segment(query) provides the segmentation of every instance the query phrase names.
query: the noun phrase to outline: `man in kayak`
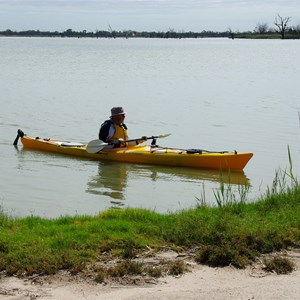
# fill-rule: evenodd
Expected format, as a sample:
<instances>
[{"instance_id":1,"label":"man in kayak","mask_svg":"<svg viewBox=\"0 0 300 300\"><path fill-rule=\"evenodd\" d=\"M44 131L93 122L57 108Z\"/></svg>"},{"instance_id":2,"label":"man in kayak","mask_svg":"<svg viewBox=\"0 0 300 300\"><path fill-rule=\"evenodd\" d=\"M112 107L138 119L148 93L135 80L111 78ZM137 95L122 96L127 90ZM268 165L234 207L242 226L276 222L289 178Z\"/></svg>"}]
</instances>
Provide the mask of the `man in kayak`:
<instances>
[{"instance_id":1,"label":"man in kayak","mask_svg":"<svg viewBox=\"0 0 300 300\"><path fill-rule=\"evenodd\" d=\"M110 119L105 121L101 126L99 132L99 139L106 143L113 143L115 147L126 147L126 143L123 141L128 140L127 126L124 123L125 115L126 113L122 107L113 107L111 110L111 115ZM127 143L130 146L137 145L147 140L147 137L142 137L141 140Z\"/></svg>"}]
</instances>

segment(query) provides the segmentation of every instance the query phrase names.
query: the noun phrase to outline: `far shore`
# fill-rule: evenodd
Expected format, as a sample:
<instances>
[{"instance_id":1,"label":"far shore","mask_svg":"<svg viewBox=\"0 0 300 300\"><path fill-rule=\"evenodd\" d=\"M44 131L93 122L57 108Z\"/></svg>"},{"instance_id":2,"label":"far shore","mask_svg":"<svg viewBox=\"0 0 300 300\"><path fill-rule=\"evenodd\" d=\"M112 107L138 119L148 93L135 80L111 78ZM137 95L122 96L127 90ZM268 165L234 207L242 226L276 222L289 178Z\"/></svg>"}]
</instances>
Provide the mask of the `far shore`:
<instances>
[{"instance_id":1,"label":"far shore","mask_svg":"<svg viewBox=\"0 0 300 300\"><path fill-rule=\"evenodd\" d=\"M285 31L285 33L279 32L274 29L261 32L254 31L236 32L229 30L221 32L216 31L204 30L200 32L183 31L177 32L171 29L167 31L150 31L152 32L129 30L117 31L112 29L110 30L98 30L94 32L85 30L80 31L76 31L69 29L60 32L56 31L24 30L26 31L15 31L8 29L0 31L0 37L40 37L63 38L101 38L99 39L108 38L124 38L128 39L143 38L175 39L223 38L236 39L300 39L300 34L299 29L297 26L295 29L291 28Z\"/></svg>"}]
</instances>

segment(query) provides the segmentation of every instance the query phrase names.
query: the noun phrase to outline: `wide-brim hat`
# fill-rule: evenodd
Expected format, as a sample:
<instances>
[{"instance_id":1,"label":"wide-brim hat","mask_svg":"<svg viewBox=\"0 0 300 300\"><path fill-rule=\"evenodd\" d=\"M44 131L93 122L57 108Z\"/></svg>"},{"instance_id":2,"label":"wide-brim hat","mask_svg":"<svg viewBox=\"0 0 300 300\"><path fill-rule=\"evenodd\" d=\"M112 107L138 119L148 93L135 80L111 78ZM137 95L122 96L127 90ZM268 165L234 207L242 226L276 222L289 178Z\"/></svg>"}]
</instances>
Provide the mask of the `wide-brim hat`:
<instances>
[{"instance_id":1,"label":"wide-brim hat","mask_svg":"<svg viewBox=\"0 0 300 300\"><path fill-rule=\"evenodd\" d=\"M123 108L124 107L113 107L111 110L111 117L118 115L126 114L126 113Z\"/></svg>"}]
</instances>

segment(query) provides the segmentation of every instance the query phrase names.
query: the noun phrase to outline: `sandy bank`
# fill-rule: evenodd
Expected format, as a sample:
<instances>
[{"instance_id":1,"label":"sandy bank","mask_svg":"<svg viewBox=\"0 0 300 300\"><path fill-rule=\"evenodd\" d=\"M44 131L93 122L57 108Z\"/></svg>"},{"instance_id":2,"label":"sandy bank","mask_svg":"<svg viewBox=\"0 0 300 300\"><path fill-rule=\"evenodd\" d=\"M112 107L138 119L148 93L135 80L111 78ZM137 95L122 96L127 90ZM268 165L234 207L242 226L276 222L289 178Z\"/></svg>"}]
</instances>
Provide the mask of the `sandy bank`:
<instances>
[{"instance_id":1,"label":"sandy bank","mask_svg":"<svg viewBox=\"0 0 300 300\"><path fill-rule=\"evenodd\" d=\"M267 273L262 270L262 264L259 262L243 270L238 270L232 267L220 268L212 268L200 265L192 264L191 271L179 277L166 277L161 279L155 284L149 284L141 286L126 286L114 284L108 284L104 285L74 277L61 273L54 276L40 277L38 276L25 279L20 279L13 277L2 277L0 280L0 299L11 300L24 299L28 300L37 299L49 300L58 299L62 300L66 299L103 299L110 300L114 299L123 300L149 300L168 299L172 300L179 299L191 300L198 299L294 299L300 299L300 251L294 251L284 254L295 262L296 270L290 274L286 275L278 275L274 273Z\"/></svg>"}]
</instances>

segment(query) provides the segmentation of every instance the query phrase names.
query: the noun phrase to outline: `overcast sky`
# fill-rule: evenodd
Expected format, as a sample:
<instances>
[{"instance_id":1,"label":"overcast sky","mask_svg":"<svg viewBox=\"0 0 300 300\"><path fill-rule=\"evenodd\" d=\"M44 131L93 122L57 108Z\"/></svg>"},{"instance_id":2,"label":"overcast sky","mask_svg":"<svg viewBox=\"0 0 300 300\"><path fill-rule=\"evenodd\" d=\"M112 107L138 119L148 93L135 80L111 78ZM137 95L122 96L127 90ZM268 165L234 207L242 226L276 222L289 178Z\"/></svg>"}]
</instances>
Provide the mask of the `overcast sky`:
<instances>
[{"instance_id":1,"label":"overcast sky","mask_svg":"<svg viewBox=\"0 0 300 300\"><path fill-rule=\"evenodd\" d=\"M275 16L279 14L284 17L291 17L290 25L300 25L300 0L151 0L33 0L0 0L0 30L10 29L20 31L29 29L51 31L63 31L68 29L93 31L97 30L108 30L109 24L113 30L164 31L171 29L178 31L195 31L199 32L203 30L227 31L229 27L234 31L242 31L253 30L258 23L266 23L273 28Z\"/></svg>"}]
</instances>

